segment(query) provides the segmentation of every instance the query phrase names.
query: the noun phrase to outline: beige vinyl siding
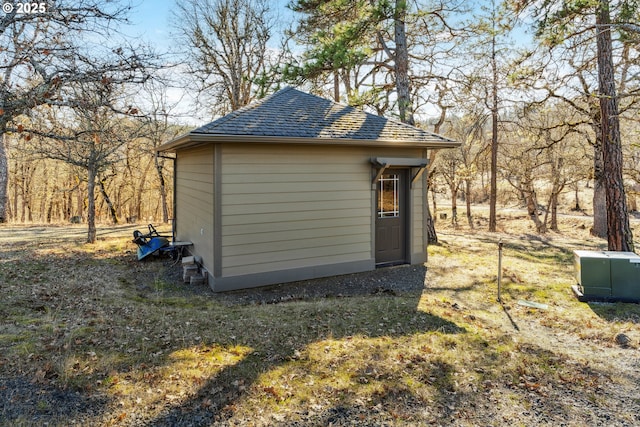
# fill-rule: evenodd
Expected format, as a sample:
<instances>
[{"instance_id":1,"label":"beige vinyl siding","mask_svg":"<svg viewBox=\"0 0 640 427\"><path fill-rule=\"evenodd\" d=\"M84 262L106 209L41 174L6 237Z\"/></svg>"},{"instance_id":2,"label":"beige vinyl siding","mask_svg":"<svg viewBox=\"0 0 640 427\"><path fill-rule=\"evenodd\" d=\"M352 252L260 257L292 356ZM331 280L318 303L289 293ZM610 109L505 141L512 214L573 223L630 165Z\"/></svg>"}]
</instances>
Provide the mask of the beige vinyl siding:
<instances>
[{"instance_id":1,"label":"beige vinyl siding","mask_svg":"<svg viewBox=\"0 0 640 427\"><path fill-rule=\"evenodd\" d=\"M177 171L176 194L177 203L176 214L177 224L176 228L178 241L192 241L194 252L203 258L203 266L213 273L213 248L214 240L213 229L214 207L214 145L208 145L191 149L179 150L177 157Z\"/></svg>"},{"instance_id":2,"label":"beige vinyl siding","mask_svg":"<svg viewBox=\"0 0 640 427\"><path fill-rule=\"evenodd\" d=\"M271 145L259 146L254 144L240 145L223 145L222 159L222 277L234 276L366 260L371 259L371 168L367 151L360 148L284 146Z\"/></svg>"}]
</instances>

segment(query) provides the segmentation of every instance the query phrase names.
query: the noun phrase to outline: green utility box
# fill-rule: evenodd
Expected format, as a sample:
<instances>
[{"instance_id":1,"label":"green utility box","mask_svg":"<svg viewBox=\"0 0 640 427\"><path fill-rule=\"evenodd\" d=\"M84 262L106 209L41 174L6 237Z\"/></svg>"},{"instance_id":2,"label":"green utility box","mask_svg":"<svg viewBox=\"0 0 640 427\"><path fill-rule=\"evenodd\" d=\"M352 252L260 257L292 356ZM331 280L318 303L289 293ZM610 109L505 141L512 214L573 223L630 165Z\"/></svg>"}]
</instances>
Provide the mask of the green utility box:
<instances>
[{"instance_id":1,"label":"green utility box","mask_svg":"<svg viewBox=\"0 0 640 427\"><path fill-rule=\"evenodd\" d=\"M576 279L579 286L574 290L578 296L588 300L608 300L631 301L640 301L640 256L632 252L598 251L584 251L578 250L574 252Z\"/></svg>"}]
</instances>

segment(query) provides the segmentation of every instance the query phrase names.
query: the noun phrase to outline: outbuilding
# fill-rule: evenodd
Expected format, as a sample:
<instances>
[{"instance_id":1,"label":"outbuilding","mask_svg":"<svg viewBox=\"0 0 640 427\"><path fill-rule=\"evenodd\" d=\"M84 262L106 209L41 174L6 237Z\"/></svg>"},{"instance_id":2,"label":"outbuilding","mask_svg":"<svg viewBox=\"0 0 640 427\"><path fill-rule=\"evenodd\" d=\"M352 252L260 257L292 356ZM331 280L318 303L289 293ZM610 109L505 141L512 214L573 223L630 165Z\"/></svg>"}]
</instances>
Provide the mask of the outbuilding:
<instances>
[{"instance_id":1,"label":"outbuilding","mask_svg":"<svg viewBox=\"0 0 640 427\"><path fill-rule=\"evenodd\" d=\"M160 151L175 152L175 234L177 239L192 242L192 253L201 257L203 266L208 270L210 287L216 292L372 270L377 267L404 263L417 264L426 262L425 216L427 152L431 149L452 148L458 146L457 142L397 121L391 120L290 88L285 88L261 100L181 136L161 146Z\"/></svg>"}]
</instances>

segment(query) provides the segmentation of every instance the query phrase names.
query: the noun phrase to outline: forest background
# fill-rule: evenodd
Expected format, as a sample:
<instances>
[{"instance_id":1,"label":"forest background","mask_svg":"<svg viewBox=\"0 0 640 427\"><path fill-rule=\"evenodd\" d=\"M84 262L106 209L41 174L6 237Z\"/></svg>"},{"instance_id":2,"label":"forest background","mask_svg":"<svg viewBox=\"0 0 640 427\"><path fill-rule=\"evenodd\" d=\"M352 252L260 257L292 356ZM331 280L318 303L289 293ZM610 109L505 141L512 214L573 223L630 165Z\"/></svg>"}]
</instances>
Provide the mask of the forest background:
<instances>
[{"instance_id":1,"label":"forest background","mask_svg":"<svg viewBox=\"0 0 640 427\"><path fill-rule=\"evenodd\" d=\"M617 238L616 248L633 248L626 212L637 210L635 195L640 189L640 2L631 0L541 2L521 0L467 2L424 0L292 0L287 6L263 0L185 0L171 5L170 39L147 45L123 30L136 5L124 1L62 0L39 3L4 2L0 23L0 222L30 223L88 222L88 241L94 241L96 223L168 222L173 214L172 160L156 152L154 148L199 124L194 118L215 119L289 85L429 130L462 142L459 149L432 152L429 177L433 213L441 196L451 201L451 222L459 221L458 200L465 203L464 221L475 227L473 204L489 204L488 229L495 231L498 206L525 207L538 233L557 228L557 213L563 194L573 200L562 209L584 210L586 204L593 216L593 235ZM580 199L581 189L588 185L593 192L588 204Z\"/></svg>"}]
</instances>

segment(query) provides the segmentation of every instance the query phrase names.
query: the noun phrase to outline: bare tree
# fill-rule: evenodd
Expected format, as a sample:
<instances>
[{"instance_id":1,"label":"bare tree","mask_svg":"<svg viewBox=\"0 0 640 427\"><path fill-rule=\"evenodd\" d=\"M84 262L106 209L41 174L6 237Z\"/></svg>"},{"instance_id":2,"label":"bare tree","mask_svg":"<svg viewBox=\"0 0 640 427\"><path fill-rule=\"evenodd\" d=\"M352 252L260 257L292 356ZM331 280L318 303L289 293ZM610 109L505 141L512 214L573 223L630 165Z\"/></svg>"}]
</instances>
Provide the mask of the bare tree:
<instances>
[{"instance_id":1,"label":"bare tree","mask_svg":"<svg viewBox=\"0 0 640 427\"><path fill-rule=\"evenodd\" d=\"M478 173L479 160L486 150L487 147L485 135L485 127L488 116L481 111L475 111L461 117L452 117L450 120L450 126L448 132L452 137L462 143L459 148L454 150L458 152L454 158L457 159L456 173L459 184L462 187L466 206L466 215L468 224L470 228L474 228L471 206L473 197L472 189Z\"/></svg>"},{"instance_id":2,"label":"bare tree","mask_svg":"<svg viewBox=\"0 0 640 427\"><path fill-rule=\"evenodd\" d=\"M119 110L115 108L117 97L114 93L113 84L107 80L96 82L80 84L67 93L76 100L74 108L62 106L50 108L45 113L52 126L48 131L30 131L40 137L40 145L36 148L39 154L48 158L58 160L83 169L87 174L87 205L88 242L92 243L96 241L95 202L95 189L100 175L109 166L119 161L121 148L128 142L140 136L142 125L139 121L129 120L118 117ZM137 110L128 109L132 113L137 113Z\"/></svg>"},{"instance_id":3,"label":"bare tree","mask_svg":"<svg viewBox=\"0 0 640 427\"><path fill-rule=\"evenodd\" d=\"M189 71L197 81L200 92L207 99L213 99L216 110L214 114L225 114L248 104L253 100L258 89L256 81L265 74L269 66L269 50L267 44L271 37L272 26L270 2L266 0L188 0L178 4L177 17L177 28L188 49Z\"/></svg>"},{"instance_id":4,"label":"bare tree","mask_svg":"<svg viewBox=\"0 0 640 427\"><path fill-rule=\"evenodd\" d=\"M160 201L163 223L169 222L169 212L167 186L166 177L167 173L167 169L171 170L174 165L167 165L168 159L155 150L161 144L176 137L179 133L184 133L188 131L186 127L177 125L171 123L172 112L176 109L178 102L171 101L167 93L166 81L149 80L144 86L143 98L146 98L146 107L144 107L144 119L146 123L145 127L144 138L147 142L143 147L147 154L152 157L154 167L158 181L158 192L160 197Z\"/></svg>"},{"instance_id":5,"label":"bare tree","mask_svg":"<svg viewBox=\"0 0 640 427\"><path fill-rule=\"evenodd\" d=\"M503 173L506 179L521 196L538 233L544 233L549 229L558 231L558 206L561 193L569 186L585 180L587 166L586 145L580 134L571 124L575 112L566 109L561 102L554 104L550 103L544 107L536 108L528 106L518 111L518 116L505 130L507 142L501 153L503 160ZM545 195L548 197L545 204L539 202ZM540 217L540 211L544 211L544 217Z\"/></svg>"},{"instance_id":6,"label":"bare tree","mask_svg":"<svg viewBox=\"0 0 640 427\"><path fill-rule=\"evenodd\" d=\"M114 82L145 78L143 66L150 56L137 49L132 49L124 45L105 49L106 40L114 37L115 25L123 20L129 6L118 3L95 0L61 0L54 2L40 3L45 6L28 14L19 14L16 9L0 18L0 102L0 222L6 222L6 203L8 176L8 165L4 138L7 131L18 131L15 119L21 115L28 114L36 107L42 105L70 105L76 102L63 92L70 85L86 82L98 82L106 79Z\"/></svg>"}]
</instances>

